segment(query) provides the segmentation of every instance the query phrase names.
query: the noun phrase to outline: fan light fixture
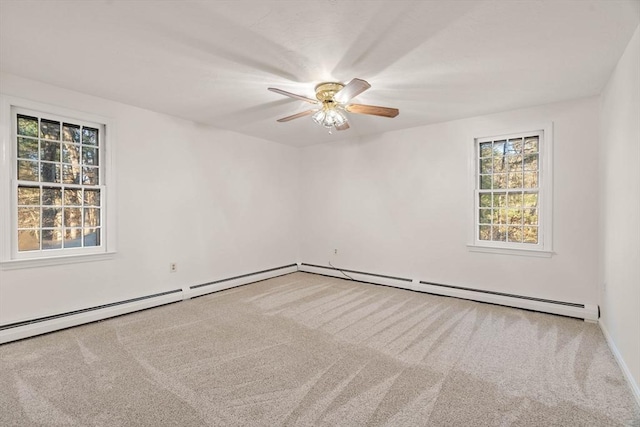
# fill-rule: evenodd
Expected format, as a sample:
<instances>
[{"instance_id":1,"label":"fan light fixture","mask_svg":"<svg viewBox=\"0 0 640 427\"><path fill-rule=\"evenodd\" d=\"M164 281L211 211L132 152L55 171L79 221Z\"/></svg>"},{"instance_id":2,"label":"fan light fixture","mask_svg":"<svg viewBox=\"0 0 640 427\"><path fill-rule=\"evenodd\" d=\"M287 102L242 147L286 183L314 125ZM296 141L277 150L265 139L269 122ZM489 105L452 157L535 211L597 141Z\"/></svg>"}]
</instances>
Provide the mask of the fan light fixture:
<instances>
[{"instance_id":1,"label":"fan light fixture","mask_svg":"<svg viewBox=\"0 0 640 427\"><path fill-rule=\"evenodd\" d=\"M331 134L333 129L340 131L346 130L350 127L346 117L345 112L393 118L399 114L399 109L393 108L348 103L350 100L371 87L368 82L354 77L347 85L335 82L327 82L318 84L315 88L317 100L282 90L277 88L269 87L268 90L285 96L320 106L318 108L310 109L276 120L280 122L287 122L302 117L311 115L314 122L328 129Z\"/></svg>"},{"instance_id":2,"label":"fan light fixture","mask_svg":"<svg viewBox=\"0 0 640 427\"><path fill-rule=\"evenodd\" d=\"M326 128L331 132L333 127L338 127L342 126L347 123L347 119L344 114L340 111L340 107L339 107L333 103L331 104L326 104L323 108L312 115L312 119L318 124Z\"/></svg>"},{"instance_id":3,"label":"fan light fixture","mask_svg":"<svg viewBox=\"0 0 640 427\"><path fill-rule=\"evenodd\" d=\"M336 94L345 87L341 83L329 82L319 84L315 87L316 97L322 104L322 108L312 115L312 119L318 124L328 129L331 134L334 127L337 129L347 125L347 118L341 110L343 108L334 98Z\"/></svg>"}]
</instances>

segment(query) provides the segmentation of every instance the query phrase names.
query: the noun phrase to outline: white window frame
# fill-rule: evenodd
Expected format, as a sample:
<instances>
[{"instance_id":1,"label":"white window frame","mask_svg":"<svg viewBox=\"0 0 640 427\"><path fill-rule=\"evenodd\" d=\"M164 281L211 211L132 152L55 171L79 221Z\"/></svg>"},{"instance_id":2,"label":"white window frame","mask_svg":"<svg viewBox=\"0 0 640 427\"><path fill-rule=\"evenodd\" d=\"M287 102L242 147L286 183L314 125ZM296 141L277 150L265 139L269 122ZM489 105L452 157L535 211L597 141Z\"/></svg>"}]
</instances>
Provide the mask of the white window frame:
<instances>
[{"instance_id":1,"label":"white window frame","mask_svg":"<svg viewBox=\"0 0 640 427\"><path fill-rule=\"evenodd\" d=\"M469 156L470 205L468 242L467 246L470 251L492 253L508 255L518 255L542 257L551 257L553 253L553 208L552 204L553 198L553 123L548 123L540 126L531 126L488 133L484 136L474 138L470 145ZM539 144L538 211L538 244L479 240L479 211L477 202L479 195L479 167L478 156L479 142L489 139L496 140L505 139L526 134L536 134L539 133L541 137Z\"/></svg>"},{"instance_id":2,"label":"white window frame","mask_svg":"<svg viewBox=\"0 0 640 427\"><path fill-rule=\"evenodd\" d=\"M112 259L116 251L116 239L115 220L116 206L114 173L115 145L115 126L112 120L101 116L5 95L0 95L0 257L0 269L31 268L35 267ZM16 170L17 166L16 121L17 114L31 114L46 118L66 120L78 123L100 124L103 128L100 144L100 184L97 188L101 189L101 245L96 247L60 249L21 252L17 251L17 181Z\"/></svg>"}]
</instances>

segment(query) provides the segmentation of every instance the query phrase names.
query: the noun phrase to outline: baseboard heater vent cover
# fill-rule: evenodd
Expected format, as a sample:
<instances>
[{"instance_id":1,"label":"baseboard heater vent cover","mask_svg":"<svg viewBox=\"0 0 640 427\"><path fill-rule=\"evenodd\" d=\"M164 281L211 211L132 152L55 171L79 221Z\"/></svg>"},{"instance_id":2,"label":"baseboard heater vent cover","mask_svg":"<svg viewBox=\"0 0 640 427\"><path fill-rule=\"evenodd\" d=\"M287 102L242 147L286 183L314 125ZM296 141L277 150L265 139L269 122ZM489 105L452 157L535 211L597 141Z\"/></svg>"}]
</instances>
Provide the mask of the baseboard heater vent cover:
<instances>
[{"instance_id":1,"label":"baseboard heater vent cover","mask_svg":"<svg viewBox=\"0 0 640 427\"><path fill-rule=\"evenodd\" d=\"M82 309L11 323L0 326L0 344L47 333L109 318L129 313L175 302L182 300L182 288L139 297Z\"/></svg>"},{"instance_id":2,"label":"baseboard heater vent cover","mask_svg":"<svg viewBox=\"0 0 640 427\"><path fill-rule=\"evenodd\" d=\"M574 307L585 308L584 304L573 303L567 302L544 299L499 292L475 289L463 287L442 284L424 281L420 281L421 284L440 287L480 293L522 299L541 302L555 304L564 305Z\"/></svg>"},{"instance_id":3,"label":"baseboard heater vent cover","mask_svg":"<svg viewBox=\"0 0 640 427\"><path fill-rule=\"evenodd\" d=\"M36 318L24 321L16 322L4 325L0 325L0 331L38 323L72 316L76 315L118 306L150 299L182 292L181 288L169 291L135 298L116 302L92 307L78 310L71 311L53 315Z\"/></svg>"},{"instance_id":4,"label":"baseboard heater vent cover","mask_svg":"<svg viewBox=\"0 0 640 427\"><path fill-rule=\"evenodd\" d=\"M201 284L195 285L189 287L189 298L193 298L205 295L211 293L264 280L275 277L295 272L298 268L298 264L291 264L283 266L272 268L250 273L240 275Z\"/></svg>"},{"instance_id":5,"label":"baseboard heater vent cover","mask_svg":"<svg viewBox=\"0 0 640 427\"><path fill-rule=\"evenodd\" d=\"M419 281L414 288L414 290L445 296L455 297L465 299L541 312L577 318L592 322L597 322L599 315L599 307L596 305L591 305L546 299L500 292L474 289L470 288L423 281Z\"/></svg>"},{"instance_id":6,"label":"baseboard heater vent cover","mask_svg":"<svg viewBox=\"0 0 640 427\"><path fill-rule=\"evenodd\" d=\"M453 297L480 302L488 303L534 311L553 314L582 319L592 322L597 322L599 315L599 307L595 305L590 305L525 296L499 292L481 290L470 288L409 279L405 278L325 266L303 263L300 266L300 271L335 277L346 278L343 272L348 274L356 281L396 287L404 289L437 295Z\"/></svg>"},{"instance_id":7,"label":"baseboard heater vent cover","mask_svg":"<svg viewBox=\"0 0 640 427\"><path fill-rule=\"evenodd\" d=\"M226 289L294 272L298 269L297 263L284 266L268 269L214 281L205 284L192 286L115 302L62 313L51 315L0 325L0 344L18 340L80 325L146 309L180 301L220 290Z\"/></svg>"},{"instance_id":8,"label":"baseboard heater vent cover","mask_svg":"<svg viewBox=\"0 0 640 427\"><path fill-rule=\"evenodd\" d=\"M292 264L288 265L259 271L236 276L205 283L192 286L190 286L190 289L197 289L203 287L212 285L231 281L243 278L259 275L284 269L292 268L296 268L298 264Z\"/></svg>"},{"instance_id":9,"label":"baseboard heater vent cover","mask_svg":"<svg viewBox=\"0 0 640 427\"><path fill-rule=\"evenodd\" d=\"M335 267L330 267L315 264L301 263L299 269L300 271L346 279L354 280L360 282L378 284L388 286L397 287L405 289L410 289L412 283L412 279L375 273L371 273Z\"/></svg>"}]
</instances>

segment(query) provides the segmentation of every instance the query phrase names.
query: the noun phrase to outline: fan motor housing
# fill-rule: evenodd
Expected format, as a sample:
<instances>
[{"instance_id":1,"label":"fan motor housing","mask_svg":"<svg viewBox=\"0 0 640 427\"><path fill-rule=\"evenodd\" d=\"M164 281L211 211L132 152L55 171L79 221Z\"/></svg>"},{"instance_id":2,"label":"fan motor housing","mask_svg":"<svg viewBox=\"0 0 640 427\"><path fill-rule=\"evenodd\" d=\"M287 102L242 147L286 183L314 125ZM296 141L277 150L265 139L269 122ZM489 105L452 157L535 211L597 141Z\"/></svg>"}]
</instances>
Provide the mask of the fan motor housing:
<instances>
[{"instance_id":1,"label":"fan motor housing","mask_svg":"<svg viewBox=\"0 0 640 427\"><path fill-rule=\"evenodd\" d=\"M333 98L335 94L341 90L344 86L343 84L334 82L325 82L318 84L315 88L316 94L316 98L323 103L328 102L333 102Z\"/></svg>"}]
</instances>

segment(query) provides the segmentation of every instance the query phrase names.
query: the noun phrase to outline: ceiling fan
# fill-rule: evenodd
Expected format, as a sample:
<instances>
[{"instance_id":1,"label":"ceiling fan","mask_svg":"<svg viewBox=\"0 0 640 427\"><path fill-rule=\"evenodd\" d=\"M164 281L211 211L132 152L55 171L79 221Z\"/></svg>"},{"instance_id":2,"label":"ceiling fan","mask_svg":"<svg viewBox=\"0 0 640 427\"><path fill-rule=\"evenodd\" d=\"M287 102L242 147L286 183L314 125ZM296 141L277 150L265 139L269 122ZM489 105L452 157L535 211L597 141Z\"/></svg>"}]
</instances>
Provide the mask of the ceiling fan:
<instances>
[{"instance_id":1,"label":"ceiling fan","mask_svg":"<svg viewBox=\"0 0 640 427\"><path fill-rule=\"evenodd\" d=\"M331 131L334 127L338 131L346 130L350 127L344 112L394 118L399 114L399 109L393 108L347 103L352 99L371 87L369 83L361 79L355 78L345 85L335 82L326 82L318 84L315 88L317 100L292 93L276 88L269 87L268 90L296 99L318 105L318 107L279 119L278 122L286 122L301 117L312 115L313 120Z\"/></svg>"}]
</instances>

